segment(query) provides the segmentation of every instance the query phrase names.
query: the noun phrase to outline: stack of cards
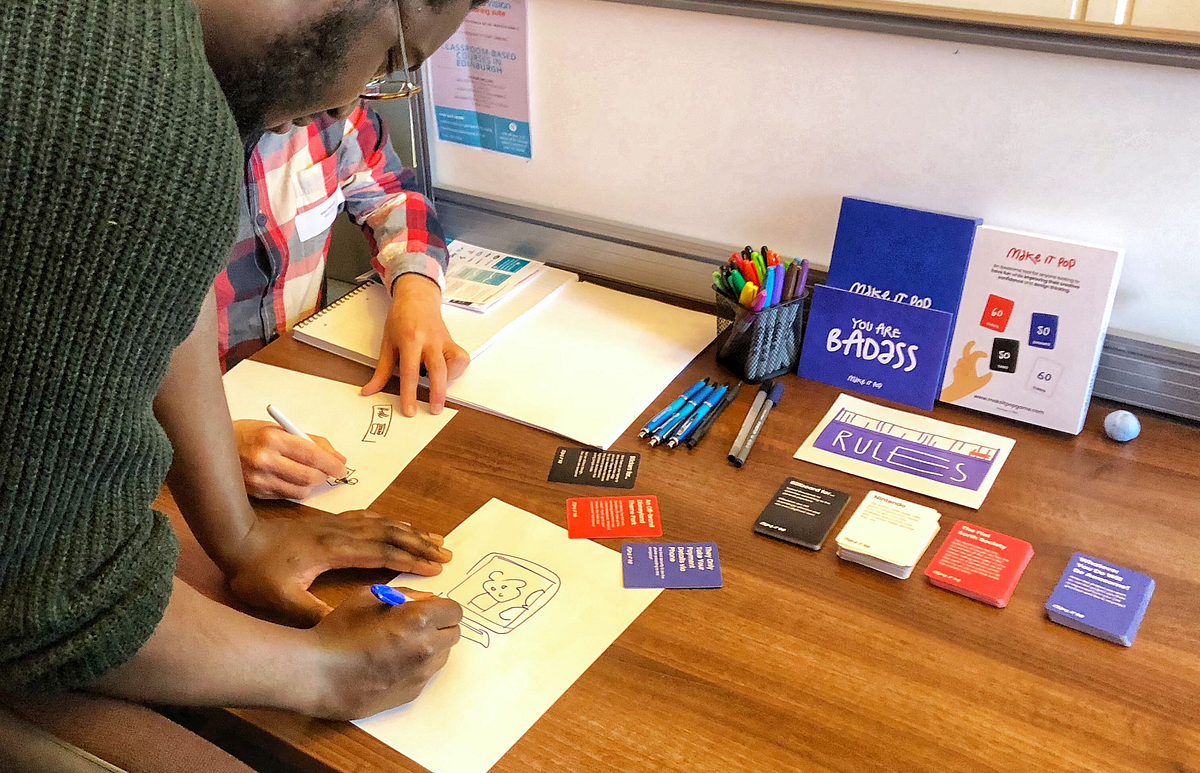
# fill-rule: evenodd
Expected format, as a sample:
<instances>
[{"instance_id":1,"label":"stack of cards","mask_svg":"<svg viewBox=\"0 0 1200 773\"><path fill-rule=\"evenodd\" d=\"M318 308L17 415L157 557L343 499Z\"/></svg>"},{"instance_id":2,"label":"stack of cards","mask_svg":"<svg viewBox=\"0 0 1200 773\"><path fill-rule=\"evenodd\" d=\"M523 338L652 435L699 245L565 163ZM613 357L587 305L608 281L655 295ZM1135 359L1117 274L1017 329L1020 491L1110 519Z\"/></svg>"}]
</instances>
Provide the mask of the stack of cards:
<instances>
[{"instance_id":1,"label":"stack of cards","mask_svg":"<svg viewBox=\"0 0 1200 773\"><path fill-rule=\"evenodd\" d=\"M931 584L1000 608L1007 605L1023 572L1033 555L1033 547L1029 543L959 520L938 551L925 573Z\"/></svg>"},{"instance_id":2,"label":"stack of cards","mask_svg":"<svg viewBox=\"0 0 1200 773\"><path fill-rule=\"evenodd\" d=\"M1147 575L1111 564L1081 553L1075 553L1046 604L1047 616L1054 622L1127 647L1131 647L1154 590L1155 581Z\"/></svg>"},{"instance_id":3,"label":"stack of cards","mask_svg":"<svg viewBox=\"0 0 1200 773\"><path fill-rule=\"evenodd\" d=\"M791 478L782 486L760 516L753 529L757 533L814 550L819 550L849 499L849 494Z\"/></svg>"},{"instance_id":4,"label":"stack of cards","mask_svg":"<svg viewBox=\"0 0 1200 773\"><path fill-rule=\"evenodd\" d=\"M939 530L939 513L933 509L871 490L836 538L837 554L842 559L860 564L900 579L907 579Z\"/></svg>"},{"instance_id":5,"label":"stack of cards","mask_svg":"<svg viewBox=\"0 0 1200 773\"><path fill-rule=\"evenodd\" d=\"M711 543L626 543L622 545L623 583L625 588L721 588L723 583L717 544Z\"/></svg>"}]
</instances>

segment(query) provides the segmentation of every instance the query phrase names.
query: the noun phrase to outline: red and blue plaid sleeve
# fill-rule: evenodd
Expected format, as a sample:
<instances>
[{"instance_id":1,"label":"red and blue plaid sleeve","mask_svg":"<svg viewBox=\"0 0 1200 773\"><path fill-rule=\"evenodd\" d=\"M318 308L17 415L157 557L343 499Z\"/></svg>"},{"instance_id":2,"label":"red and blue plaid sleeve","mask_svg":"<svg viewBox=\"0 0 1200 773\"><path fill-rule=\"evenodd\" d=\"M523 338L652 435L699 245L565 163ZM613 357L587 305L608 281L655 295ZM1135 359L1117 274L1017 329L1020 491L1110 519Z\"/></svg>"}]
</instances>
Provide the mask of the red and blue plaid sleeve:
<instances>
[{"instance_id":1,"label":"red and blue plaid sleeve","mask_svg":"<svg viewBox=\"0 0 1200 773\"><path fill-rule=\"evenodd\" d=\"M398 276L410 273L422 273L442 287L448 262L446 240L431 203L417 189L415 174L405 167L392 147L381 118L364 103L346 121L346 134L339 153L339 177L346 200L346 210L352 221L363 228L371 245L374 266L390 288Z\"/></svg>"}]
</instances>

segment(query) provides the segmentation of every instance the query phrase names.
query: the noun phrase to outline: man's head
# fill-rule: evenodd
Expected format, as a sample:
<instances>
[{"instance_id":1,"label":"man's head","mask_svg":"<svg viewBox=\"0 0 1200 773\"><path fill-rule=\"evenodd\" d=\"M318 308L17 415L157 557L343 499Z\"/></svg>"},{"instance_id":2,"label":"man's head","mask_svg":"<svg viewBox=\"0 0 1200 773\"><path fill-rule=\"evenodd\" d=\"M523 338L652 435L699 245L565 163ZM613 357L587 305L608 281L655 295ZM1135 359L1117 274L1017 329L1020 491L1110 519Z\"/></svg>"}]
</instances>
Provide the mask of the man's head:
<instances>
[{"instance_id":1,"label":"man's head","mask_svg":"<svg viewBox=\"0 0 1200 773\"><path fill-rule=\"evenodd\" d=\"M321 112L337 109L355 101L365 84L385 70L389 49L398 48L398 16L402 21L409 62L413 69L430 56L454 33L470 9L486 0L264 0L199 0L208 59L222 86L243 138L250 138L269 128L283 128Z\"/></svg>"}]
</instances>

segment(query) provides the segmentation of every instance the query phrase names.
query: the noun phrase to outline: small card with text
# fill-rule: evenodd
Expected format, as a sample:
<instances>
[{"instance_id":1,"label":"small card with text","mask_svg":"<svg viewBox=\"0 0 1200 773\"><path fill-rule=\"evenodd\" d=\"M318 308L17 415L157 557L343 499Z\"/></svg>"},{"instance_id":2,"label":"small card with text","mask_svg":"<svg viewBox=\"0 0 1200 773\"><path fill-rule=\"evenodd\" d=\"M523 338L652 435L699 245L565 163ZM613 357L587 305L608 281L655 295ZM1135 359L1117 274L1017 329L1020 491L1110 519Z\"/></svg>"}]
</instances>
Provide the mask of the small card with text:
<instances>
[{"instance_id":1,"label":"small card with text","mask_svg":"<svg viewBox=\"0 0 1200 773\"><path fill-rule=\"evenodd\" d=\"M709 543L626 543L622 545L622 556L624 588L636 588L709 589L722 587L723 583L717 544Z\"/></svg>"},{"instance_id":2,"label":"small card with text","mask_svg":"<svg viewBox=\"0 0 1200 773\"><path fill-rule=\"evenodd\" d=\"M630 538L662 536L662 531L657 496L645 496L580 497L568 499L566 504L568 537L574 539Z\"/></svg>"}]
</instances>

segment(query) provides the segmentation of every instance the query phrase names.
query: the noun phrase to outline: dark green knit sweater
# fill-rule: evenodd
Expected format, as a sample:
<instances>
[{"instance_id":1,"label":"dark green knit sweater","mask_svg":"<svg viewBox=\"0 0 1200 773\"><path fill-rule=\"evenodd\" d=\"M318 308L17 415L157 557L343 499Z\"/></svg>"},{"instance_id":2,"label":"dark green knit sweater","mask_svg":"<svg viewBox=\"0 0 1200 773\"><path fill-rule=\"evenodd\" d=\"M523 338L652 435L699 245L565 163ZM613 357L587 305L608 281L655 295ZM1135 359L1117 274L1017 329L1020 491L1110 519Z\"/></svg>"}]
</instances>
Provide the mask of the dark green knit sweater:
<instances>
[{"instance_id":1,"label":"dark green knit sweater","mask_svg":"<svg viewBox=\"0 0 1200 773\"><path fill-rule=\"evenodd\" d=\"M1 0L0 7L0 369L0 690L81 686L131 658L158 624L170 594L177 544L167 518L148 509L170 465L170 447L151 411L173 349L190 332L204 294L228 254L234 229L241 154L234 123L204 56L198 14L187 0Z\"/></svg>"}]
</instances>

